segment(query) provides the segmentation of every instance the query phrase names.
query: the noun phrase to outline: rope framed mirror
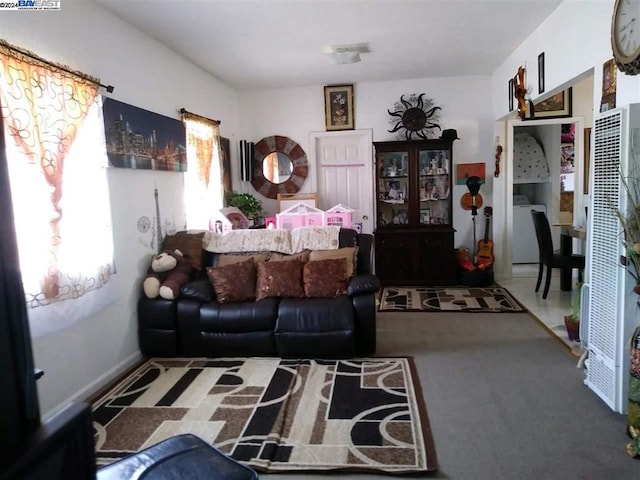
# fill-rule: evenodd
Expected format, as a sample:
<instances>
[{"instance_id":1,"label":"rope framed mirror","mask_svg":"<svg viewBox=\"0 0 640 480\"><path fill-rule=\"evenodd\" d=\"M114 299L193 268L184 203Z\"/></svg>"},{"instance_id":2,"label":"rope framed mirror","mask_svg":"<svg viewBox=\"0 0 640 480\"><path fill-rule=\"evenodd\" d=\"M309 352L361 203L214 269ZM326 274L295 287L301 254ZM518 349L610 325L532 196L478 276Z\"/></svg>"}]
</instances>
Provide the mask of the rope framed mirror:
<instances>
[{"instance_id":1,"label":"rope framed mirror","mask_svg":"<svg viewBox=\"0 0 640 480\"><path fill-rule=\"evenodd\" d=\"M256 191L267 198L276 199L278 193L297 193L302 186L308 174L308 162L306 154L299 144L287 137L275 135L261 139L254 147L253 168L254 175L251 183Z\"/></svg>"}]
</instances>

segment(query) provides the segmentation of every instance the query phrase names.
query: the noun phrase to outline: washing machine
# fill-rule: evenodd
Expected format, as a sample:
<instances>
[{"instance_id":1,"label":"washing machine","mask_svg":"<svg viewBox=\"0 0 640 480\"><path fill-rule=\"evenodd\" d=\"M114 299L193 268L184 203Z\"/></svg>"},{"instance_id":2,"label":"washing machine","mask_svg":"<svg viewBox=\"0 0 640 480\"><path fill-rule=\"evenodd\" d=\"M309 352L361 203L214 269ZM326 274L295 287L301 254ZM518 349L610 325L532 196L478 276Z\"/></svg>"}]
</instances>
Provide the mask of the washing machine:
<instances>
[{"instance_id":1,"label":"washing machine","mask_svg":"<svg viewBox=\"0 0 640 480\"><path fill-rule=\"evenodd\" d=\"M538 263L539 259L538 245L532 218L530 212L533 210L546 212L546 207L543 205L529 204L529 198L525 195L514 195L513 200L513 224L512 247L512 263Z\"/></svg>"}]
</instances>

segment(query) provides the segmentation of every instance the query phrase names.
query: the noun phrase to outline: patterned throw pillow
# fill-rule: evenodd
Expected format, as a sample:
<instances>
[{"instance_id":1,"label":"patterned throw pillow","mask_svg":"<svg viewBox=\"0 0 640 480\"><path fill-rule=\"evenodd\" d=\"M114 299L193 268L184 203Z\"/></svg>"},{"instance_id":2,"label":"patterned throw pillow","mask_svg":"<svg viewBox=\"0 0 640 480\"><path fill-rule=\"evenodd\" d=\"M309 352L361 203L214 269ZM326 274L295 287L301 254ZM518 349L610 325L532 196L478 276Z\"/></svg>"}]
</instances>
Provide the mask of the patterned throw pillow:
<instances>
[{"instance_id":1,"label":"patterned throw pillow","mask_svg":"<svg viewBox=\"0 0 640 480\"><path fill-rule=\"evenodd\" d=\"M217 267L207 267L207 274L214 288L218 303L226 303L250 301L255 300L256 290L256 265L254 260L251 258L246 261Z\"/></svg>"},{"instance_id":2,"label":"patterned throw pillow","mask_svg":"<svg viewBox=\"0 0 640 480\"><path fill-rule=\"evenodd\" d=\"M303 263L297 260L289 261L263 262L258 264L257 269L256 294L256 300L259 300L270 297L288 297L301 298L305 296L302 284L302 269Z\"/></svg>"},{"instance_id":3,"label":"patterned throw pillow","mask_svg":"<svg viewBox=\"0 0 640 480\"><path fill-rule=\"evenodd\" d=\"M347 278L350 279L355 274L357 267L357 257L358 247L346 247L332 250L319 250L311 251L309 259L310 261L314 261L330 259L338 259L342 258L346 259L346 270Z\"/></svg>"},{"instance_id":4,"label":"patterned throw pillow","mask_svg":"<svg viewBox=\"0 0 640 480\"><path fill-rule=\"evenodd\" d=\"M303 268L303 282L305 294L308 297L333 298L337 296L345 294L347 285L346 266L347 261L344 257L340 259L331 259L314 261L310 261L305 264Z\"/></svg>"},{"instance_id":5,"label":"patterned throw pillow","mask_svg":"<svg viewBox=\"0 0 640 480\"><path fill-rule=\"evenodd\" d=\"M163 242L163 246L162 251L167 250L172 251L176 249L180 250L184 256L191 264L194 269L201 270L201 258L203 246L203 239L206 232L196 233L178 232L173 235L166 235Z\"/></svg>"}]
</instances>

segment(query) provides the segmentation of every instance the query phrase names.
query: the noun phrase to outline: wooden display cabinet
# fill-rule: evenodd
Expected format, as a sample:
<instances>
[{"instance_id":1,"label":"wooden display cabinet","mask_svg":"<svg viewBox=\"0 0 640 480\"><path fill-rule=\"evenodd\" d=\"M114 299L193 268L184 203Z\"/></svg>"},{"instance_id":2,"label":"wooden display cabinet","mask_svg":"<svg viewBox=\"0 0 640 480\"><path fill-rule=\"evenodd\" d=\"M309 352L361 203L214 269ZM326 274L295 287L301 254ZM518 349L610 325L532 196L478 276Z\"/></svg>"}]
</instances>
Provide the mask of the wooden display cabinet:
<instances>
[{"instance_id":1,"label":"wooden display cabinet","mask_svg":"<svg viewBox=\"0 0 640 480\"><path fill-rule=\"evenodd\" d=\"M375 231L376 273L383 285L450 285L456 283L456 276L454 252L454 230L452 224L452 140L432 140L375 142L376 158L376 227Z\"/></svg>"}]
</instances>

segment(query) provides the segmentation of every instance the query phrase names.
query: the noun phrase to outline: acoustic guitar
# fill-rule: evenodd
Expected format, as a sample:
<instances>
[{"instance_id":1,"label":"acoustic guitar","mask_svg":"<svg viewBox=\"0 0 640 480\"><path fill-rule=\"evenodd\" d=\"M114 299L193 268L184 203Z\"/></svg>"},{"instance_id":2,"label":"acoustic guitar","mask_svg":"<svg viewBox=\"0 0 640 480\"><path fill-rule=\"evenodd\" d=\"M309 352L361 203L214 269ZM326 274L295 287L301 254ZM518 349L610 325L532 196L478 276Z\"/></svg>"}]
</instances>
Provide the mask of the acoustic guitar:
<instances>
[{"instance_id":1,"label":"acoustic guitar","mask_svg":"<svg viewBox=\"0 0 640 480\"><path fill-rule=\"evenodd\" d=\"M485 207L484 212L486 219L484 239L481 239L478 243L477 265L479 269L485 269L494 264L493 247L493 241L489 240L489 232L492 213L492 207Z\"/></svg>"}]
</instances>

